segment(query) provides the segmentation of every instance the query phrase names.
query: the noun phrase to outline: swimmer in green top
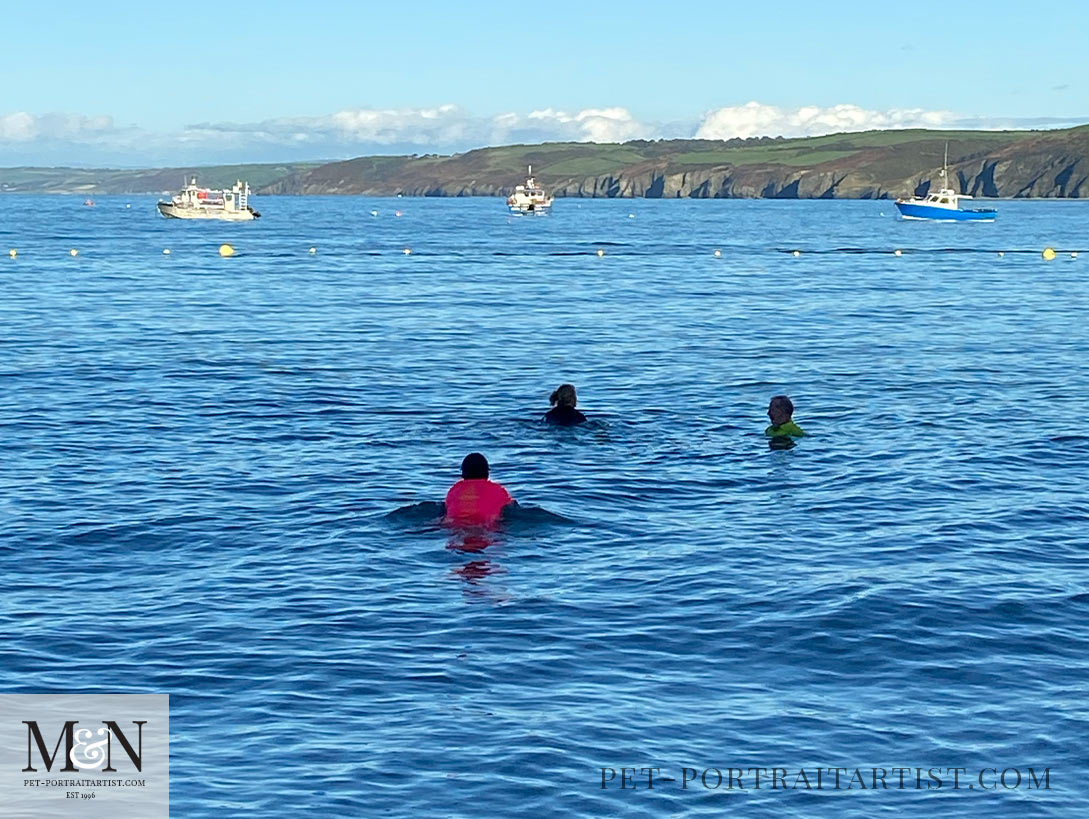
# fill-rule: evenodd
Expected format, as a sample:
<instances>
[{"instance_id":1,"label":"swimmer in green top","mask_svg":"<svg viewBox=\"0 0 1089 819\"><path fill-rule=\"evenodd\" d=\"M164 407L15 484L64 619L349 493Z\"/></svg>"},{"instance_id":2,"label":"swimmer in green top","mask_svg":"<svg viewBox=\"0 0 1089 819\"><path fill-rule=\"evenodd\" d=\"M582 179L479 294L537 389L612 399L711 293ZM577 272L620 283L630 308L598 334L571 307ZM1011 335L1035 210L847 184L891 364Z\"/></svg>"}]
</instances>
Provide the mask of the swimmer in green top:
<instances>
[{"instance_id":1,"label":"swimmer in green top","mask_svg":"<svg viewBox=\"0 0 1089 819\"><path fill-rule=\"evenodd\" d=\"M767 414L772 424L765 429L765 435L771 438L785 438L801 437L808 434L791 419L794 409L791 399L785 395L778 395L771 398Z\"/></svg>"}]
</instances>

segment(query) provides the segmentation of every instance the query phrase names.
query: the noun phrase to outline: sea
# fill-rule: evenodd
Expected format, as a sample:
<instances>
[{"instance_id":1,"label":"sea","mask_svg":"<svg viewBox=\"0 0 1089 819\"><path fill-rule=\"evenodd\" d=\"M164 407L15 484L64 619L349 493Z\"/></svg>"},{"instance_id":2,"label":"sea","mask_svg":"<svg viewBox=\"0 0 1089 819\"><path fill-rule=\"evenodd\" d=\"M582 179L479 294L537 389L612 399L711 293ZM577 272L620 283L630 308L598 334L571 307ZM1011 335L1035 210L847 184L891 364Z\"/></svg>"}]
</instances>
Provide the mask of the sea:
<instances>
[{"instance_id":1,"label":"sea","mask_svg":"<svg viewBox=\"0 0 1089 819\"><path fill-rule=\"evenodd\" d=\"M253 197L262 218L246 225L161 219L152 196L2 196L0 215L0 692L169 693L171 815L188 819L323 817L1069 817L1089 814L1089 493L1089 323L1089 201L1000 201L992 224L902 222L890 201L558 200L551 216L515 217L495 198ZM520 506L494 533L444 528L440 502L468 452L481 451ZM783 449L764 437L769 398L787 393L808 436ZM574 383L587 425L555 429L541 423L553 388Z\"/></svg>"}]
</instances>

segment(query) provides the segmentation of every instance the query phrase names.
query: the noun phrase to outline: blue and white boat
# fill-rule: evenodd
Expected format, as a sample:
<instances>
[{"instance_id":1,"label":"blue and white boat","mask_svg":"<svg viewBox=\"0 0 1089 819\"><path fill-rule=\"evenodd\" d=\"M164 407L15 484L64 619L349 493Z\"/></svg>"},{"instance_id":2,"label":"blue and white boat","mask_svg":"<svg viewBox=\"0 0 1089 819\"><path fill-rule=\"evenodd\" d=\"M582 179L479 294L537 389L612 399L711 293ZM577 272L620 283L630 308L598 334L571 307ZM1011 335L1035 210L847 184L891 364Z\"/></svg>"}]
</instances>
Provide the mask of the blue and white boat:
<instances>
[{"instance_id":1,"label":"blue and white boat","mask_svg":"<svg viewBox=\"0 0 1089 819\"><path fill-rule=\"evenodd\" d=\"M960 207L960 200L971 199L969 195L959 193L947 187L943 187L936 193L929 193L927 196L897 199L895 203L903 219L953 221L973 221L990 222L995 220L997 213L995 209L969 209ZM948 146L946 146L945 160L940 174L943 185L947 183L947 170Z\"/></svg>"}]
</instances>

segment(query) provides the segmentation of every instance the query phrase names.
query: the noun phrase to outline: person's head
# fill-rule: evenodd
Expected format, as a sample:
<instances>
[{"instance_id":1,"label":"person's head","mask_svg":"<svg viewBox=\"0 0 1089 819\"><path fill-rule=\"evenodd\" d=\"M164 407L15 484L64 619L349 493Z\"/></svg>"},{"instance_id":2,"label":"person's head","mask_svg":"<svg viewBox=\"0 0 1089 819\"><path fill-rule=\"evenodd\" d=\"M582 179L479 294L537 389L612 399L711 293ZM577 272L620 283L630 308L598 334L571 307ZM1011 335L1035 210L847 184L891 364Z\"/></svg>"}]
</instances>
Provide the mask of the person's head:
<instances>
[{"instance_id":1,"label":"person's head","mask_svg":"<svg viewBox=\"0 0 1089 819\"><path fill-rule=\"evenodd\" d=\"M770 401L767 414L772 424L778 426L788 422L792 419L794 408L792 401L787 395L778 395L773 397Z\"/></svg>"},{"instance_id":2,"label":"person's head","mask_svg":"<svg viewBox=\"0 0 1089 819\"><path fill-rule=\"evenodd\" d=\"M463 479L471 480L474 479L487 479L489 476L489 465L485 456L476 452L472 452L463 459L461 466L461 474Z\"/></svg>"},{"instance_id":3,"label":"person's head","mask_svg":"<svg viewBox=\"0 0 1089 819\"><path fill-rule=\"evenodd\" d=\"M574 408L577 403L577 399L575 387L570 384L562 384L550 395L550 404L553 406Z\"/></svg>"}]
</instances>

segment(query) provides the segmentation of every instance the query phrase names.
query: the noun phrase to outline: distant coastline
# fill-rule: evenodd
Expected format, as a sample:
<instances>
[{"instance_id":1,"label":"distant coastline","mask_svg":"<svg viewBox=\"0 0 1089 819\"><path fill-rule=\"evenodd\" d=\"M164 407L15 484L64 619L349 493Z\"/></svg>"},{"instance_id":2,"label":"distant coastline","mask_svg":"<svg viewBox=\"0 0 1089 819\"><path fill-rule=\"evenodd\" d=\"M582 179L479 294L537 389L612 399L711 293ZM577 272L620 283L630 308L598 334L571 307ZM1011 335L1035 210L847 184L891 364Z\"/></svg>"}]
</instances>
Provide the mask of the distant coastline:
<instances>
[{"instance_id":1,"label":"distant coastline","mask_svg":"<svg viewBox=\"0 0 1089 819\"><path fill-rule=\"evenodd\" d=\"M1089 125L1069 129L1042 131L971 131L909 130L848 133L797 139L671 140L612 143L551 143L484 148L450 156L375 156L328 163L284 163L132 170L61 168L0 168L0 193L141 194L176 190L187 175L196 174L202 183L214 187L229 185L237 178L246 179L257 194L408 196L506 196L523 178L530 163L539 182L558 197L643 198L887 199L926 192L937 177L948 142L951 185L968 195L992 198L1089 198Z\"/></svg>"}]
</instances>

